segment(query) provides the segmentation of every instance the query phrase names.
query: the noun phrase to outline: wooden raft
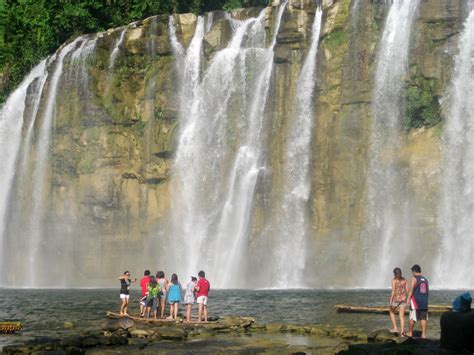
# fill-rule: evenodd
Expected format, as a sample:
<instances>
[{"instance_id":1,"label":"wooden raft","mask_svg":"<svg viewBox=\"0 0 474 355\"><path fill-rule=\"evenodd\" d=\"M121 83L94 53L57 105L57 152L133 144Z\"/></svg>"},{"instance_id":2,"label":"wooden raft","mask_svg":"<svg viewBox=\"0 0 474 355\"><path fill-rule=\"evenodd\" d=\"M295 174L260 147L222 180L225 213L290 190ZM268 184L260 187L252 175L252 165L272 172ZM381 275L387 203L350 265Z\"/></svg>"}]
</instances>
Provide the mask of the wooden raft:
<instances>
[{"instance_id":1,"label":"wooden raft","mask_svg":"<svg viewBox=\"0 0 474 355\"><path fill-rule=\"evenodd\" d=\"M148 323L166 323L171 324L182 323L183 321L182 319L178 318L178 320L162 319L158 319L154 320L153 318L147 318L131 315L126 316L122 316L118 313L107 311L106 316L109 318L118 319L123 318L127 318L131 319L135 322ZM191 322L184 322L187 324L203 324L203 322L193 321L189 321ZM216 320L210 320L206 323L216 323Z\"/></svg>"},{"instance_id":2,"label":"wooden raft","mask_svg":"<svg viewBox=\"0 0 474 355\"><path fill-rule=\"evenodd\" d=\"M22 323L20 322L0 322L0 333L6 334L13 333L20 331L23 327Z\"/></svg>"},{"instance_id":3,"label":"wooden raft","mask_svg":"<svg viewBox=\"0 0 474 355\"><path fill-rule=\"evenodd\" d=\"M389 314L389 306L358 306L339 304L334 306L338 313L359 313L382 314ZM452 307L448 305L429 305L429 314L438 313L443 313L452 310ZM408 309L405 310L408 311Z\"/></svg>"}]
</instances>

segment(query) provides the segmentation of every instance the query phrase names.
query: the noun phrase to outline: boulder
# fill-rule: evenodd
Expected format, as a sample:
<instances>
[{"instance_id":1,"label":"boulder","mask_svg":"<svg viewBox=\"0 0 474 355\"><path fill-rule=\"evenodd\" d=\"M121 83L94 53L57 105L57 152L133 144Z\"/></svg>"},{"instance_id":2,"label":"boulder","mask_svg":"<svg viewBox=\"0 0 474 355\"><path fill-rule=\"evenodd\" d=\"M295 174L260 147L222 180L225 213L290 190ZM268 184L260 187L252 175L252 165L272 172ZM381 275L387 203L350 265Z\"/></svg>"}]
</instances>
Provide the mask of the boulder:
<instances>
[{"instance_id":1,"label":"boulder","mask_svg":"<svg viewBox=\"0 0 474 355\"><path fill-rule=\"evenodd\" d=\"M123 329L128 329L134 326L134 322L133 320L129 318L123 317L124 318L120 318L119 321L120 327Z\"/></svg>"},{"instance_id":2,"label":"boulder","mask_svg":"<svg viewBox=\"0 0 474 355\"><path fill-rule=\"evenodd\" d=\"M136 328L131 328L129 331L131 336L133 337L144 338L152 337L153 336L155 332L154 331L150 329Z\"/></svg>"},{"instance_id":3,"label":"boulder","mask_svg":"<svg viewBox=\"0 0 474 355\"><path fill-rule=\"evenodd\" d=\"M368 335L368 341L371 342L393 343L396 343L399 338L396 333L392 333L385 329L379 329L381 330L376 330L372 332L372 333Z\"/></svg>"},{"instance_id":4,"label":"boulder","mask_svg":"<svg viewBox=\"0 0 474 355\"><path fill-rule=\"evenodd\" d=\"M457 351L468 351L473 354L474 350L474 313L472 312L463 313L457 312L446 312L440 317L441 335L440 343L442 348Z\"/></svg>"},{"instance_id":5,"label":"boulder","mask_svg":"<svg viewBox=\"0 0 474 355\"><path fill-rule=\"evenodd\" d=\"M185 330L180 328L172 327L168 326L164 326L162 327L156 328L156 332L160 337L161 338L167 340L182 340L187 337L187 334Z\"/></svg>"},{"instance_id":6,"label":"boulder","mask_svg":"<svg viewBox=\"0 0 474 355\"><path fill-rule=\"evenodd\" d=\"M93 335L88 335L90 336L86 336L82 337L81 342L82 347L85 348L96 347L100 345L101 344L101 340L100 337Z\"/></svg>"},{"instance_id":7,"label":"boulder","mask_svg":"<svg viewBox=\"0 0 474 355\"><path fill-rule=\"evenodd\" d=\"M104 331L114 332L121 328L120 321L119 319L109 319L111 320L106 320L106 321L102 323L101 328Z\"/></svg>"}]
</instances>

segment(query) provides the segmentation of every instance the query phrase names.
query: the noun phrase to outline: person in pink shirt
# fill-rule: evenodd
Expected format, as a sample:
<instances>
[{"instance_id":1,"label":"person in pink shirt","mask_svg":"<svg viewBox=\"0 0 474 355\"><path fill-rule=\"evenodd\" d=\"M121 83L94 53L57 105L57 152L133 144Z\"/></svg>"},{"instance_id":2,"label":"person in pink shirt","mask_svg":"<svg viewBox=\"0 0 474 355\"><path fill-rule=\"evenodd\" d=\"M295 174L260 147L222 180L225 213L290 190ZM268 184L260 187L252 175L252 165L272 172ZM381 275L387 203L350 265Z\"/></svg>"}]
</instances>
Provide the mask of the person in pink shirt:
<instances>
[{"instance_id":1,"label":"person in pink shirt","mask_svg":"<svg viewBox=\"0 0 474 355\"><path fill-rule=\"evenodd\" d=\"M145 270L144 275L145 276L141 278L140 283L141 289L140 310L140 317L144 317L146 305L147 303L147 288L150 281L150 274L151 274L149 270Z\"/></svg>"},{"instance_id":2,"label":"person in pink shirt","mask_svg":"<svg viewBox=\"0 0 474 355\"><path fill-rule=\"evenodd\" d=\"M196 297L196 301L198 304L198 322L202 322L202 313L204 313L204 322L208 322L208 311L207 304L210 287L210 283L205 277L205 272L201 270L198 274L199 278L195 288L196 292L197 292Z\"/></svg>"}]
</instances>

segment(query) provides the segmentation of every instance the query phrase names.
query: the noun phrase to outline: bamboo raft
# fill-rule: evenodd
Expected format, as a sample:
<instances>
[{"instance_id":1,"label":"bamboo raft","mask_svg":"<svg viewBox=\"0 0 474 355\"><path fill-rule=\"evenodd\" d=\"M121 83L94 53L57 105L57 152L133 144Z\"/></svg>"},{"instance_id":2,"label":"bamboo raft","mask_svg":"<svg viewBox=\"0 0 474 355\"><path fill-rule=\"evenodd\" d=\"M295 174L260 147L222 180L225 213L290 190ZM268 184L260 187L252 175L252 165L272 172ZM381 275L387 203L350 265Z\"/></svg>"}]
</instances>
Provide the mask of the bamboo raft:
<instances>
[{"instance_id":1,"label":"bamboo raft","mask_svg":"<svg viewBox=\"0 0 474 355\"><path fill-rule=\"evenodd\" d=\"M338 313L357 313L380 314L389 314L389 306L358 306L339 304L334 306ZM450 311L452 310L452 307L448 305L429 305L429 314L438 314Z\"/></svg>"},{"instance_id":2,"label":"bamboo raft","mask_svg":"<svg viewBox=\"0 0 474 355\"><path fill-rule=\"evenodd\" d=\"M8 334L18 332L23 328L23 326L21 322L0 322L0 334Z\"/></svg>"},{"instance_id":3,"label":"bamboo raft","mask_svg":"<svg viewBox=\"0 0 474 355\"><path fill-rule=\"evenodd\" d=\"M147 323L164 323L171 324L182 323L184 319L178 318L177 320L173 319L159 319L147 318L131 315L126 316L122 316L118 313L107 311L106 315L108 318L117 319L125 319L127 318L133 320L134 322ZM189 322L184 322L187 324L203 324L203 322L193 321L193 320ZM212 318L206 323L216 323L217 319Z\"/></svg>"}]
</instances>

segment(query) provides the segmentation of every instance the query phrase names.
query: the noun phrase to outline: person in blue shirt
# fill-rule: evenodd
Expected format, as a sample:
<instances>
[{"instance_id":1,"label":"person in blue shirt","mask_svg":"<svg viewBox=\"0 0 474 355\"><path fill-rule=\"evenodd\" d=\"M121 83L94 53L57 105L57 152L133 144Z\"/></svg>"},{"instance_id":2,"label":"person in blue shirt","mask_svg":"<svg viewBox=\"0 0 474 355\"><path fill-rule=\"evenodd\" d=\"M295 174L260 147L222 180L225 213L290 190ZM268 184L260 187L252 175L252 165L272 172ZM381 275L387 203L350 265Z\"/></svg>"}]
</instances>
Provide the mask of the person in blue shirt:
<instances>
[{"instance_id":1,"label":"person in blue shirt","mask_svg":"<svg viewBox=\"0 0 474 355\"><path fill-rule=\"evenodd\" d=\"M182 288L180 283L179 283L177 274L172 274L169 288L168 293L168 301L170 305L170 315L167 319L177 319L177 318L179 303L181 300L181 294Z\"/></svg>"}]
</instances>

